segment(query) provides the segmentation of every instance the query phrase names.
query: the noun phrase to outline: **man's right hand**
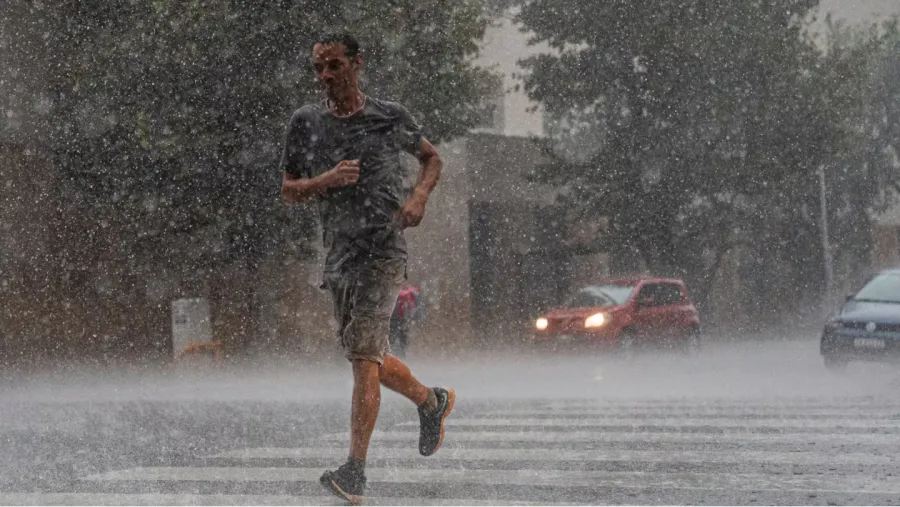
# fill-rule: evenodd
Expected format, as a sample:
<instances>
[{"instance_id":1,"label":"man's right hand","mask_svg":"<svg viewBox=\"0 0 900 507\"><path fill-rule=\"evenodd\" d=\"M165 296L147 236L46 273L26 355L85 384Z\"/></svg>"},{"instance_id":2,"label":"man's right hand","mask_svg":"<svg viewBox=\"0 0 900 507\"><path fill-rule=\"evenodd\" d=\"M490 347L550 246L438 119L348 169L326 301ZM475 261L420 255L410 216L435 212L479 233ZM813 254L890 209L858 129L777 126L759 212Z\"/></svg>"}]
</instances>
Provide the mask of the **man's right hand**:
<instances>
[{"instance_id":1,"label":"man's right hand","mask_svg":"<svg viewBox=\"0 0 900 507\"><path fill-rule=\"evenodd\" d=\"M327 187L342 187L355 184L359 180L360 172L359 160L342 160L331 170L325 173Z\"/></svg>"}]
</instances>

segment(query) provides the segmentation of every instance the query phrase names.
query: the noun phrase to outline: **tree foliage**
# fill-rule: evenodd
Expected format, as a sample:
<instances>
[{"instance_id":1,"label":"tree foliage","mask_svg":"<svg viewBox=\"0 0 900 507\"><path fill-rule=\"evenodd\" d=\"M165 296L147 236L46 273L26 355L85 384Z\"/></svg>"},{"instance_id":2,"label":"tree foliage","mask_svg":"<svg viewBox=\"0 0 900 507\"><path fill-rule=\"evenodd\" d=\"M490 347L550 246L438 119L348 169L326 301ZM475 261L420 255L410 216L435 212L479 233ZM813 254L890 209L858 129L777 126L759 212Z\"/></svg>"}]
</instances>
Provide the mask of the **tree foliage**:
<instances>
[{"instance_id":1,"label":"tree foliage","mask_svg":"<svg viewBox=\"0 0 900 507\"><path fill-rule=\"evenodd\" d=\"M829 222L832 226L832 244L836 251L839 273L857 282L868 272L874 241L872 233L874 218L896 204L900 189L900 64L900 32L897 20L893 19L883 23L860 28L829 21L826 44L822 57L824 71L822 92L828 94L830 105L841 112L842 140L826 169L829 207Z\"/></svg>"},{"instance_id":2,"label":"tree foliage","mask_svg":"<svg viewBox=\"0 0 900 507\"><path fill-rule=\"evenodd\" d=\"M612 253L620 271L636 268L620 261L635 251L652 272L685 277L703 301L725 253L739 248L751 268L747 275L760 277L765 270L776 275L757 285L767 295L806 304L823 282L818 169L824 167L834 184L837 171L856 174L867 152L870 166L884 167L884 148L858 136L869 128L853 118L879 123L887 104L873 114L871 97L890 97L892 92L872 84L874 51L860 44L825 54L805 32L805 23L818 0L774 0L762 2L733 2L722 0L665 0L646 2L567 0L525 0L516 19L533 35L532 42L546 42L554 51L523 60L525 91L549 112L556 161L533 176L563 188L562 198L579 219L609 218L609 227L598 236L595 247ZM882 186L884 178L854 178L860 189L830 190L830 196L859 211L871 207L874 188ZM854 157L857 169L836 162ZM855 227L836 227L840 235Z\"/></svg>"},{"instance_id":3,"label":"tree foliage","mask_svg":"<svg viewBox=\"0 0 900 507\"><path fill-rule=\"evenodd\" d=\"M286 209L278 204L279 178L277 167L284 127L293 110L318 96L308 61L312 41L324 31L346 29L359 36L366 61L365 85L368 93L403 101L427 127L428 136L437 142L463 134L478 121L481 94L493 76L471 63L487 23L478 0L448 3L395 0L340 2L333 1L167 0L142 1L112 0L75 2L60 0L43 3L50 44L57 49L54 77L54 148L59 157L65 199L81 207L80 213L102 228L115 229L117 234L96 233L98 237L114 237L120 252L140 257L194 259L199 266L238 260L254 262L287 237L304 246L312 228L309 214Z\"/></svg>"}]
</instances>

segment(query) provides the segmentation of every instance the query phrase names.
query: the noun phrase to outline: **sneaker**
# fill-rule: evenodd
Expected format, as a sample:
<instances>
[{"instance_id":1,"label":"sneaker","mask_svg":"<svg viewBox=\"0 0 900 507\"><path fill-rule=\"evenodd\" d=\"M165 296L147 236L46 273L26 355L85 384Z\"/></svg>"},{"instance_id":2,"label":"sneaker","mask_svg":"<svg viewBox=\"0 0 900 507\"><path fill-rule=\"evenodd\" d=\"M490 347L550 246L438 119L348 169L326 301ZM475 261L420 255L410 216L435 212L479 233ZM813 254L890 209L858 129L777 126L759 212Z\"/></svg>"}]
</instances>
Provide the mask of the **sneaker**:
<instances>
[{"instance_id":1,"label":"sneaker","mask_svg":"<svg viewBox=\"0 0 900 507\"><path fill-rule=\"evenodd\" d=\"M366 482L366 478L362 473L352 470L347 462L335 471L326 470L320 478L320 483L331 492L335 495L355 505L362 503Z\"/></svg>"},{"instance_id":2,"label":"sneaker","mask_svg":"<svg viewBox=\"0 0 900 507\"><path fill-rule=\"evenodd\" d=\"M422 456L431 456L439 449L443 441L445 432L444 421L450 413L455 403L455 392L451 389L437 388L433 388L438 402L436 408L426 412L422 406L418 408L420 420L420 428L419 451Z\"/></svg>"}]
</instances>

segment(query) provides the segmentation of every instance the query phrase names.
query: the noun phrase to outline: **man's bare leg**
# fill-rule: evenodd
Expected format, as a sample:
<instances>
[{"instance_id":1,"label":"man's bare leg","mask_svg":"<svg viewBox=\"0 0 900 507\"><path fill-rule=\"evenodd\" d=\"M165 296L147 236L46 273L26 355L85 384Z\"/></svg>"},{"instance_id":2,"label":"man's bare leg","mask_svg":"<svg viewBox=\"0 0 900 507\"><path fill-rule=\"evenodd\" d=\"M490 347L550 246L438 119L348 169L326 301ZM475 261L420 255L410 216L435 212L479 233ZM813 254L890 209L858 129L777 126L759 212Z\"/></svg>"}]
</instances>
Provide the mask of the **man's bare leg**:
<instances>
[{"instance_id":1,"label":"man's bare leg","mask_svg":"<svg viewBox=\"0 0 900 507\"><path fill-rule=\"evenodd\" d=\"M351 439L349 457L357 459L364 462L380 408L380 394L379 365L372 361L356 359L353 363L354 384L351 413Z\"/></svg>"},{"instance_id":2,"label":"man's bare leg","mask_svg":"<svg viewBox=\"0 0 900 507\"><path fill-rule=\"evenodd\" d=\"M424 385L415 378L408 367L399 359L391 355L386 355L380 370L380 380L383 385L411 400L418 408L420 419L420 427L419 450L422 455L429 456L435 453L442 445L444 434L444 421L454 406L455 394L453 390L448 388L430 388Z\"/></svg>"},{"instance_id":3,"label":"man's bare leg","mask_svg":"<svg viewBox=\"0 0 900 507\"><path fill-rule=\"evenodd\" d=\"M433 396L431 389L419 382L412 374L408 366L395 356L387 354L385 357L382 365L379 371L380 382L386 387L404 396L413 402L416 406L420 406L428 400L429 396Z\"/></svg>"}]
</instances>

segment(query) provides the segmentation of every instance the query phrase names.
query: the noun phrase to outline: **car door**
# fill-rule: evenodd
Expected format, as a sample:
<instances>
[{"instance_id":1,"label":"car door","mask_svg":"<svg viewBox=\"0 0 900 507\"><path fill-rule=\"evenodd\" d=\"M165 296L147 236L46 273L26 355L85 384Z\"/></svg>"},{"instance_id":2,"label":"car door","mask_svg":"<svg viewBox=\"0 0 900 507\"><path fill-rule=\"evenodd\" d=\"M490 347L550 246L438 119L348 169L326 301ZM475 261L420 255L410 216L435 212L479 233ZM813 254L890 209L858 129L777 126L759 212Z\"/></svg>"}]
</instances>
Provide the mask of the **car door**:
<instances>
[{"instance_id":1,"label":"car door","mask_svg":"<svg viewBox=\"0 0 900 507\"><path fill-rule=\"evenodd\" d=\"M686 313L690 311L686 305L682 288L679 284L671 283L661 283L658 287L658 299L660 308L659 319L659 334L668 338L679 338L684 334L687 317Z\"/></svg>"},{"instance_id":2,"label":"car door","mask_svg":"<svg viewBox=\"0 0 900 507\"><path fill-rule=\"evenodd\" d=\"M640 287L635 297L635 309L632 322L637 335L643 341L654 340L664 328L665 312L665 307L660 304L660 284L656 283L647 283Z\"/></svg>"}]
</instances>

